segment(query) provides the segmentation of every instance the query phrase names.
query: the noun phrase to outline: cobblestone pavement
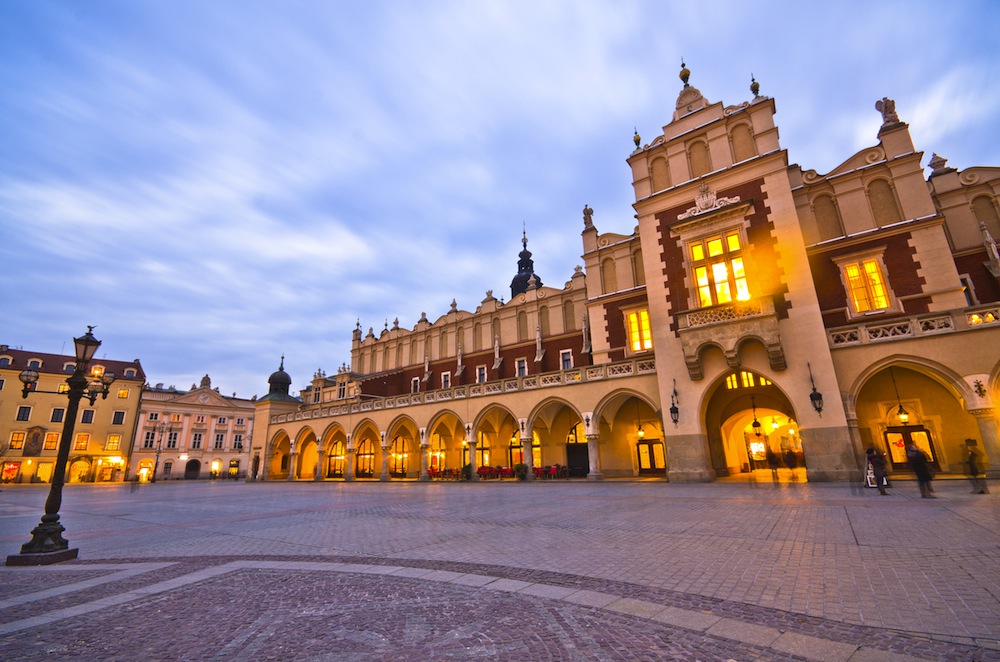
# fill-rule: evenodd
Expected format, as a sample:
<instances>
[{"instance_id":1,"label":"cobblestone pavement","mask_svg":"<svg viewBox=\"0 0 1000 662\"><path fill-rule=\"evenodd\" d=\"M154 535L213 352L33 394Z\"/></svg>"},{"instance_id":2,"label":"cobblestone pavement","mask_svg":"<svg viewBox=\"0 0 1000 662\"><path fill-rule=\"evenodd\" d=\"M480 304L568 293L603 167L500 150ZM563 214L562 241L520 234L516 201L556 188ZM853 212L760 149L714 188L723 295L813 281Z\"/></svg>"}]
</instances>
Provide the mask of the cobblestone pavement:
<instances>
[{"instance_id":1,"label":"cobblestone pavement","mask_svg":"<svg viewBox=\"0 0 1000 662\"><path fill-rule=\"evenodd\" d=\"M965 481L937 481L938 500L921 500L914 484L897 480L890 496L844 484L723 483L684 485L656 481L431 483L177 482L140 486L66 486L61 520L80 559L46 567L0 567L0 659L231 659L442 660L465 659L554 660L1000 660L1000 496L971 494ZM16 554L41 516L47 486L4 486L0 496L0 555Z\"/></svg>"}]
</instances>

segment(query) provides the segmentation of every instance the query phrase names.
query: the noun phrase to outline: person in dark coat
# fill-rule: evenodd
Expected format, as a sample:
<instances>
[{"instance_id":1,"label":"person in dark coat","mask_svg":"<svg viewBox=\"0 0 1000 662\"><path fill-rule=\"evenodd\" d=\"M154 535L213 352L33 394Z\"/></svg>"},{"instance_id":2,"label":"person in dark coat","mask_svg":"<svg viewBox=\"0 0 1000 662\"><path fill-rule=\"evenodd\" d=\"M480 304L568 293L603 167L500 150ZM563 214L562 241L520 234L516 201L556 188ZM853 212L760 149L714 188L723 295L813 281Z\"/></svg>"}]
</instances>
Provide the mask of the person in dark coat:
<instances>
[{"instance_id":1,"label":"person in dark coat","mask_svg":"<svg viewBox=\"0 0 1000 662\"><path fill-rule=\"evenodd\" d=\"M906 454L909 466L915 473L922 498L935 498L932 493L931 482L933 475L926 454L911 442L906 447Z\"/></svg>"},{"instance_id":2,"label":"person in dark coat","mask_svg":"<svg viewBox=\"0 0 1000 662\"><path fill-rule=\"evenodd\" d=\"M878 451L874 448L868 448L866 451L867 460L872 469L876 485L881 495L887 495L886 488L887 466L887 462L885 454Z\"/></svg>"},{"instance_id":3,"label":"person in dark coat","mask_svg":"<svg viewBox=\"0 0 1000 662\"><path fill-rule=\"evenodd\" d=\"M972 485L972 493L977 494L985 494L989 493L986 483L985 476L979 453L972 445L967 446L968 453L967 462L967 468L969 479Z\"/></svg>"}]
</instances>

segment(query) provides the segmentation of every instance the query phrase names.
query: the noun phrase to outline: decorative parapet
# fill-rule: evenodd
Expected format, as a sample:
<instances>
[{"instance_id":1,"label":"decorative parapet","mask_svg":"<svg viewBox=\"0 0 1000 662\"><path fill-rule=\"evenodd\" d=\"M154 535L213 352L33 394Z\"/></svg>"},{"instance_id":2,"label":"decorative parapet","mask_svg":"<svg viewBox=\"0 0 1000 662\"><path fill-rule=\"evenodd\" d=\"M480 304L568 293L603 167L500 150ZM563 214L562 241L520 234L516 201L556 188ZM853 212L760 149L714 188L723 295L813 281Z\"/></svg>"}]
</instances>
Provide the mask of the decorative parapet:
<instances>
[{"instance_id":1,"label":"decorative parapet","mask_svg":"<svg viewBox=\"0 0 1000 662\"><path fill-rule=\"evenodd\" d=\"M923 337L972 329L982 326L1000 325L1000 306L995 305L965 310L956 322L956 316L951 313L938 314L926 316L917 316L889 322L864 323L831 329L827 333L831 348Z\"/></svg>"},{"instance_id":2,"label":"decorative parapet","mask_svg":"<svg viewBox=\"0 0 1000 662\"><path fill-rule=\"evenodd\" d=\"M767 350L771 369L784 370L787 366L778 326L778 321L773 301L769 296L748 301L677 313L678 331L690 378L696 381L702 379L704 375L700 354L706 346L715 345L721 348L729 366L735 368L739 366L738 346L745 340L752 338L762 342Z\"/></svg>"}]
</instances>

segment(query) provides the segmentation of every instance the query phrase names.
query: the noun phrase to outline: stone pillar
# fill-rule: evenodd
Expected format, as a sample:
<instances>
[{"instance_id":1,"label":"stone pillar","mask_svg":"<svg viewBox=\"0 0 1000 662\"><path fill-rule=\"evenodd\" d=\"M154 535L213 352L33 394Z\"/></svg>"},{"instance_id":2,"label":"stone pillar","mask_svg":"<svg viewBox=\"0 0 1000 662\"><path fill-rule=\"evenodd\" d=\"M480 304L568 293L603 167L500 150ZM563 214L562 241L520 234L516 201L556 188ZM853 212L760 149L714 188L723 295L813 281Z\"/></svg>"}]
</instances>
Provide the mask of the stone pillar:
<instances>
[{"instance_id":1,"label":"stone pillar","mask_svg":"<svg viewBox=\"0 0 1000 662\"><path fill-rule=\"evenodd\" d=\"M419 447L420 451L420 468L419 481L430 481L429 470L429 450L430 446L429 443L421 443Z\"/></svg>"},{"instance_id":2,"label":"stone pillar","mask_svg":"<svg viewBox=\"0 0 1000 662\"><path fill-rule=\"evenodd\" d=\"M533 461L533 450L532 446L533 438L530 434L529 436L520 438L524 460L524 464L528 466L526 480L534 480L535 478Z\"/></svg>"},{"instance_id":3,"label":"stone pillar","mask_svg":"<svg viewBox=\"0 0 1000 662\"><path fill-rule=\"evenodd\" d=\"M318 452L318 459L316 469L314 473L314 481L324 481L328 470L327 453L324 449Z\"/></svg>"},{"instance_id":4,"label":"stone pillar","mask_svg":"<svg viewBox=\"0 0 1000 662\"><path fill-rule=\"evenodd\" d=\"M390 480L389 471L389 453L390 445L386 442L384 432L381 436L382 466L379 480L383 482L387 482Z\"/></svg>"},{"instance_id":5,"label":"stone pillar","mask_svg":"<svg viewBox=\"0 0 1000 662\"><path fill-rule=\"evenodd\" d=\"M474 437L468 443L469 451L470 479L472 481L478 481L478 476L477 455L476 451L477 443Z\"/></svg>"},{"instance_id":6,"label":"stone pillar","mask_svg":"<svg viewBox=\"0 0 1000 662\"><path fill-rule=\"evenodd\" d=\"M600 434L586 434L588 448L589 470L587 477L588 481L598 481L604 479L600 469L600 458L598 442L600 438Z\"/></svg>"},{"instance_id":7,"label":"stone pillar","mask_svg":"<svg viewBox=\"0 0 1000 662\"><path fill-rule=\"evenodd\" d=\"M707 447L708 443L707 434L674 434L665 436L664 443L668 461L668 480L672 482L703 482L715 480L715 471L709 467Z\"/></svg>"},{"instance_id":8,"label":"stone pillar","mask_svg":"<svg viewBox=\"0 0 1000 662\"><path fill-rule=\"evenodd\" d=\"M981 409L971 410L970 412L976 419L981 438L982 450L988 459L987 478L1000 478L1000 435L996 417L993 408Z\"/></svg>"},{"instance_id":9,"label":"stone pillar","mask_svg":"<svg viewBox=\"0 0 1000 662\"><path fill-rule=\"evenodd\" d=\"M356 449L349 445L346 450L346 456L344 472L344 479L347 483L356 480L355 472L356 468Z\"/></svg>"},{"instance_id":10,"label":"stone pillar","mask_svg":"<svg viewBox=\"0 0 1000 662\"><path fill-rule=\"evenodd\" d=\"M297 451L290 451L289 456L289 470L288 475L286 480L291 481L296 480L296 464L298 455Z\"/></svg>"}]
</instances>

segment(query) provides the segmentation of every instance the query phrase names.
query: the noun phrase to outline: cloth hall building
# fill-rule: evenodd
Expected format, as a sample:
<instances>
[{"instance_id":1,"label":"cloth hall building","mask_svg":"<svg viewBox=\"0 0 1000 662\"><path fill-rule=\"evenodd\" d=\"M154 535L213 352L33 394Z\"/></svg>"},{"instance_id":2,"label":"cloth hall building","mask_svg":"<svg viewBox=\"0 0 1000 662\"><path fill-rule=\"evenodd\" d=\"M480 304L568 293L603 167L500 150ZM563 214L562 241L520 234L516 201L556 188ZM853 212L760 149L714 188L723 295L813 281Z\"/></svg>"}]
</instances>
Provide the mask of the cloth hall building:
<instances>
[{"instance_id":1,"label":"cloth hall building","mask_svg":"<svg viewBox=\"0 0 1000 662\"><path fill-rule=\"evenodd\" d=\"M704 481L779 468L781 480L849 480L861 475L869 446L886 452L892 473L907 472L905 446L911 443L924 450L939 473L963 473L970 447L993 469L1000 469L997 402L1000 392L1000 216L1000 167L974 167L959 172L934 154L927 173L891 98L875 103L883 122L873 142L824 175L791 163L779 143L774 100L760 94L755 81L748 100L729 107L703 97L684 68L674 113L660 134L644 145L637 133L630 156L637 224L629 233L600 232L590 207L583 210L583 265L559 288L540 283L525 239L507 303L497 300L490 290L475 311L452 309L433 321L424 316L413 326L353 332L351 363L330 376L319 370L295 398L283 365L269 378L269 394L256 402L258 430L251 449L253 477L268 480L424 480L451 475L470 463L473 476L510 475L515 464L528 465L528 477L574 476L592 479L664 476L673 481Z\"/></svg>"}]
</instances>

